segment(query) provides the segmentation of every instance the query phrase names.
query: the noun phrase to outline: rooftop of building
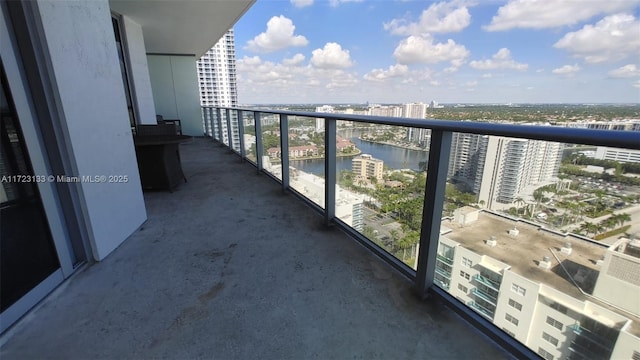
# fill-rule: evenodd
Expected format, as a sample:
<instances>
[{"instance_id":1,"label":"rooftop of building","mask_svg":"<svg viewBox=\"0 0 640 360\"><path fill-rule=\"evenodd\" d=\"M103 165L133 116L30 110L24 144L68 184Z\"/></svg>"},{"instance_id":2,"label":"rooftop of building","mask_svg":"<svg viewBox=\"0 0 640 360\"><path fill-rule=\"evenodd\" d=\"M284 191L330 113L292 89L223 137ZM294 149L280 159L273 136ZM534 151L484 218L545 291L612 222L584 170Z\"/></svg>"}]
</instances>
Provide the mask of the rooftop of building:
<instances>
[{"instance_id":1,"label":"rooftop of building","mask_svg":"<svg viewBox=\"0 0 640 360\"><path fill-rule=\"evenodd\" d=\"M478 254L484 254L510 265L512 271L535 282L545 284L578 299L585 300L584 296L576 287L563 268L567 270L575 282L587 293L592 293L599 271L599 266L595 263L602 258L606 252L607 248L583 241L569 240L564 236L546 231L541 230L538 226L523 222L519 222L483 211L479 215L478 220L463 226L456 223L452 220L443 222L446 227L452 230L446 236ZM549 257L552 265L550 269L546 270L538 266L545 256ZM561 249L567 242L571 243L572 252L569 256L561 253ZM495 247L488 246L485 241L494 235L497 242ZM515 227L519 233L516 237L509 233Z\"/></svg>"},{"instance_id":2,"label":"rooftop of building","mask_svg":"<svg viewBox=\"0 0 640 360\"><path fill-rule=\"evenodd\" d=\"M254 167L207 139L196 139L180 145L184 172L189 180L173 192L149 192L144 194L148 215L146 223L102 262L85 266L0 339L0 357L4 359L55 358L78 359L119 358L324 359L409 359L413 358L454 359L497 359L511 357L438 301L421 301L411 294L411 283L370 252L336 228L325 226L323 217L288 193L268 176L259 175Z\"/></svg>"},{"instance_id":3,"label":"rooftop of building","mask_svg":"<svg viewBox=\"0 0 640 360\"><path fill-rule=\"evenodd\" d=\"M476 221L466 225L460 225L452 219L443 221L442 226L444 236L459 243L464 247L479 254L486 255L510 266L510 270L534 282L544 284L581 301L587 300L624 316L632 321L628 331L636 336L640 336L640 318L636 315L623 312L593 297L584 295L575 284L588 294L592 294L600 271L600 265L597 265L598 260L602 260L607 251L607 247L585 241L575 237L552 232L532 223L515 220L485 211L481 211ZM550 269L544 269L538 266L546 255L551 263ZM567 255L560 250L569 242L572 254ZM498 245L491 247L485 242L494 236ZM518 235L513 237L510 233L515 227L518 231Z\"/></svg>"}]
</instances>

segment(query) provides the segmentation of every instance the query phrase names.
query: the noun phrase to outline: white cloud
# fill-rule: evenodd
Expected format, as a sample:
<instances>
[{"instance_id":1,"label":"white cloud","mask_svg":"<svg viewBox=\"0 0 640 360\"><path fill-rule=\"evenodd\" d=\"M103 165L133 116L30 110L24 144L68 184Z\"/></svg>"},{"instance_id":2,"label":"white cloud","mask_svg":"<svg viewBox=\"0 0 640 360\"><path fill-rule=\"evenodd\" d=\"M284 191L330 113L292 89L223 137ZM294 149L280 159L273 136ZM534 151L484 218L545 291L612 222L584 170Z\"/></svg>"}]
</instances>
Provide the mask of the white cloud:
<instances>
[{"instance_id":1,"label":"white cloud","mask_svg":"<svg viewBox=\"0 0 640 360\"><path fill-rule=\"evenodd\" d=\"M250 57L246 56L237 60L237 70L239 77L238 81L239 85L248 88L256 86L256 88L269 89L268 93L276 90L297 89L305 87L320 88L325 88L344 87L358 82L358 78L353 74L347 72L341 69L323 69L310 66L299 66L298 60L304 57L300 54L296 54L292 59L284 59L282 63L277 63L260 59L258 56Z\"/></svg>"},{"instance_id":2,"label":"white cloud","mask_svg":"<svg viewBox=\"0 0 640 360\"><path fill-rule=\"evenodd\" d=\"M299 65L305 60L305 56L303 54L297 53L291 58L289 58L283 59L283 65L290 65L292 66Z\"/></svg>"},{"instance_id":3,"label":"white cloud","mask_svg":"<svg viewBox=\"0 0 640 360\"><path fill-rule=\"evenodd\" d=\"M523 63L518 63L511 58L511 54L509 49L505 48L500 48L497 53L493 55L491 59L476 61L471 61L469 64L472 68L482 70L505 69L510 69L522 71L527 70L528 65Z\"/></svg>"},{"instance_id":4,"label":"white cloud","mask_svg":"<svg viewBox=\"0 0 640 360\"><path fill-rule=\"evenodd\" d=\"M273 17L268 21L266 31L256 36L253 40L249 40L246 47L250 51L262 53L266 53L275 51L289 47L298 46L305 46L308 44L308 40L302 35L294 35L295 27L292 21L282 15Z\"/></svg>"},{"instance_id":5,"label":"white cloud","mask_svg":"<svg viewBox=\"0 0 640 360\"><path fill-rule=\"evenodd\" d=\"M313 5L314 1L315 0L290 0L290 1L295 7L300 8L301 8Z\"/></svg>"},{"instance_id":6,"label":"white cloud","mask_svg":"<svg viewBox=\"0 0 640 360\"><path fill-rule=\"evenodd\" d=\"M405 75L409 72L408 66L399 64L389 66L388 70L380 69L373 69L368 73L364 75L364 80L375 81L384 81L391 78L401 77Z\"/></svg>"},{"instance_id":7,"label":"white cloud","mask_svg":"<svg viewBox=\"0 0 640 360\"><path fill-rule=\"evenodd\" d=\"M340 4L352 2L361 2L365 0L329 0L329 2L330 6L335 7L339 6Z\"/></svg>"},{"instance_id":8,"label":"white cloud","mask_svg":"<svg viewBox=\"0 0 640 360\"><path fill-rule=\"evenodd\" d=\"M640 23L633 15L625 14L618 14L605 17L594 25L586 25L580 30L568 33L553 45L555 48L564 49L577 57L581 57L588 63L596 63L608 61L615 61L623 59L631 55L640 56Z\"/></svg>"},{"instance_id":9,"label":"white cloud","mask_svg":"<svg viewBox=\"0 0 640 360\"><path fill-rule=\"evenodd\" d=\"M560 75L569 76L573 75L578 72L581 68L576 64L574 65L565 65L559 68L554 69L553 68L552 73Z\"/></svg>"},{"instance_id":10,"label":"white cloud","mask_svg":"<svg viewBox=\"0 0 640 360\"><path fill-rule=\"evenodd\" d=\"M423 63L430 64L448 61L452 63L453 67L460 67L470 52L462 45L456 44L454 40L449 39L446 43L434 43L434 39L429 36L410 36L401 41L395 50L393 55L399 63L404 64Z\"/></svg>"},{"instance_id":11,"label":"white cloud","mask_svg":"<svg viewBox=\"0 0 640 360\"><path fill-rule=\"evenodd\" d=\"M330 43L326 43L323 49L319 49L313 50L310 62L314 67L326 69L343 69L352 66L353 62L350 57L350 54L348 50L343 50L339 44L331 42Z\"/></svg>"},{"instance_id":12,"label":"white cloud","mask_svg":"<svg viewBox=\"0 0 640 360\"><path fill-rule=\"evenodd\" d=\"M634 64L628 64L616 69L609 71L608 75L611 77L616 78L624 78L639 77L640 75L640 68L639 68Z\"/></svg>"},{"instance_id":13,"label":"white cloud","mask_svg":"<svg viewBox=\"0 0 640 360\"><path fill-rule=\"evenodd\" d=\"M453 3L440 2L432 5L427 9L423 11L418 22L411 22L405 19L394 19L389 22L384 24L384 29L389 31L393 34L406 36L411 35L418 35L430 33L445 33L458 32L469 26L471 20L471 16L466 6Z\"/></svg>"},{"instance_id":14,"label":"white cloud","mask_svg":"<svg viewBox=\"0 0 640 360\"><path fill-rule=\"evenodd\" d=\"M333 70L330 74L329 78L331 79L329 83L325 87L329 89L334 88L342 88L355 86L359 82L356 76L350 73L345 72L341 70Z\"/></svg>"},{"instance_id":15,"label":"white cloud","mask_svg":"<svg viewBox=\"0 0 640 360\"><path fill-rule=\"evenodd\" d=\"M603 0L597 1L559 0L552 1L546 0L513 0L500 8L489 25L484 27L487 31L502 31L514 28L530 28L535 29L550 28L576 24L601 14L610 14L622 11L633 9L640 1L636 0L612 1Z\"/></svg>"},{"instance_id":16,"label":"white cloud","mask_svg":"<svg viewBox=\"0 0 640 360\"><path fill-rule=\"evenodd\" d=\"M632 84L633 87L640 88L640 80L637 81Z\"/></svg>"}]
</instances>

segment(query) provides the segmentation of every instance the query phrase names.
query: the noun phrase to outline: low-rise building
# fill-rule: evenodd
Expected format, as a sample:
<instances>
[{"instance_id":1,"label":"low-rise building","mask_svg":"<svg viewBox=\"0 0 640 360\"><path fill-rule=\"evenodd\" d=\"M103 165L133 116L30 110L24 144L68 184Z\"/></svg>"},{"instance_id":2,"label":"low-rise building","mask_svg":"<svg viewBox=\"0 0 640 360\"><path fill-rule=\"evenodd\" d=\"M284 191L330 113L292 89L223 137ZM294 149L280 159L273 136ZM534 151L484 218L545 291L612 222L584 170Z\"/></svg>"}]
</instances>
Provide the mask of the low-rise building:
<instances>
[{"instance_id":1,"label":"low-rise building","mask_svg":"<svg viewBox=\"0 0 640 360\"><path fill-rule=\"evenodd\" d=\"M640 263L638 247L632 241L620 241L608 249L571 235L554 232L532 223L506 217L480 210L477 220L468 219L462 224L455 220L442 221L444 231L440 238L435 275L436 283L477 312L546 359L574 358L595 359L623 358L630 359L640 354L640 327L638 315Z\"/></svg>"},{"instance_id":2,"label":"low-rise building","mask_svg":"<svg viewBox=\"0 0 640 360\"><path fill-rule=\"evenodd\" d=\"M354 176L369 179L383 180L383 170L384 164L383 160L377 159L368 154L362 154L352 159L352 171Z\"/></svg>"}]
</instances>

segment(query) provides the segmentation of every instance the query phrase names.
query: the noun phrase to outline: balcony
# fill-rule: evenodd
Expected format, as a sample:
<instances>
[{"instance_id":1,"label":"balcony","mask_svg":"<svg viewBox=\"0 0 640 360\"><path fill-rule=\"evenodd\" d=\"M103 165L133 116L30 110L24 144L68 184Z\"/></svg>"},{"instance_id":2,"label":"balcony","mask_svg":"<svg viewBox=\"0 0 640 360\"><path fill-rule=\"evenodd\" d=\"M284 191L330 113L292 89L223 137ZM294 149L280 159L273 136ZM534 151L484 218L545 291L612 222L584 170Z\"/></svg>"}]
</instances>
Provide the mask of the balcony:
<instances>
[{"instance_id":1,"label":"balcony","mask_svg":"<svg viewBox=\"0 0 640 360\"><path fill-rule=\"evenodd\" d=\"M453 263L453 259L440 255L437 255L437 259L440 261L444 262L446 264L451 266Z\"/></svg>"},{"instance_id":2,"label":"balcony","mask_svg":"<svg viewBox=\"0 0 640 360\"><path fill-rule=\"evenodd\" d=\"M486 317L490 320L492 320L494 315L494 312L474 301L468 302L470 307L476 310L482 315Z\"/></svg>"},{"instance_id":3,"label":"balcony","mask_svg":"<svg viewBox=\"0 0 640 360\"><path fill-rule=\"evenodd\" d=\"M262 358L409 358L509 358L507 354L454 313L436 301L421 301L412 294L410 282L337 228L325 226L322 217L287 193L267 176L258 174L254 167L208 139L198 138L181 146L182 163L188 180L173 193L145 192L148 221L105 260L82 269L19 324L5 333L1 352L3 358L206 358L239 359Z\"/></svg>"},{"instance_id":4,"label":"balcony","mask_svg":"<svg viewBox=\"0 0 640 360\"><path fill-rule=\"evenodd\" d=\"M479 298L489 303L495 307L496 305L497 299L490 295L476 288L473 288L471 292Z\"/></svg>"},{"instance_id":5,"label":"balcony","mask_svg":"<svg viewBox=\"0 0 640 360\"><path fill-rule=\"evenodd\" d=\"M520 230L520 239L537 239L530 241L513 241L509 232L513 227L513 218L500 212L487 212L477 207L469 209L478 213L475 220L453 219L453 209L445 207L446 199L447 172L455 158L453 136L463 133L472 136L490 135L500 142L544 141L556 143L548 155L555 159L548 164L559 164L564 144L584 144L634 149L638 148L637 133L602 131L595 132L585 129L445 121L258 109L205 108L203 112L205 133L254 165L259 173L267 175L277 182L284 192L295 196L322 216L325 224L342 230L413 282L413 289L419 294L429 294L443 300L502 345L522 357L531 357L536 355L492 324L499 297L499 282L484 276L475 276L478 288L471 289L476 301L464 305L451 293L445 279L451 275L441 267L450 266L457 275L456 263L437 254L440 245L459 246L478 255L486 255L494 266L490 270L498 274L501 269L510 268L519 281L530 281L551 286L558 296L572 296L577 301L585 301L585 296L576 292L575 285L560 275L539 269L530 256L562 245L557 236L528 220ZM431 130L429 150L409 159L427 165L426 176L424 170L410 170L412 182L408 180L402 188L405 195L386 191L394 185L368 186L365 176L359 177L357 186L344 181L344 172L353 174L352 162L340 159L335 140L347 137L365 146L371 134L383 134L382 144L389 139L399 140L408 128L422 128ZM293 140L302 133L301 128L311 129L307 138L313 137L313 144L325 148L318 158L301 160L292 158L288 149L296 145ZM345 203L341 195L356 190L355 196L369 196L368 204L357 203L365 209L363 219L354 220L355 210L347 214L337 209ZM601 258L607 247L583 237L574 239L574 247L583 246L584 259ZM401 177L409 162L404 157L386 175L388 179ZM496 193L494 201L511 195L499 187L498 177L493 177L487 183ZM500 159L487 157L485 165L497 169L505 168ZM497 234L503 238L503 246L487 246L486 240ZM368 128L366 137L344 134L354 128ZM579 266L594 272L598 271L593 262L581 261ZM397 225L393 231L384 230L389 221ZM628 341L637 343L637 332L632 328L630 334L635 337ZM418 215L408 210L416 209L416 201L422 210ZM469 279L469 274L460 268L460 275ZM308 167L307 160L315 162L315 168ZM449 232L441 233L440 225L444 225ZM537 297L537 293L529 291L526 296ZM400 152L406 154L411 149L403 148ZM414 190L407 196L409 184ZM385 196L382 202L376 196ZM398 236L398 229L405 233Z\"/></svg>"},{"instance_id":6,"label":"balcony","mask_svg":"<svg viewBox=\"0 0 640 360\"><path fill-rule=\"evenodd\" d=\"M495 290L496 292L499 291L500 285L500 284L495 282L486 277L479 274L473 275L473 279L491 289Z\"/></svg>"}]
</instances>

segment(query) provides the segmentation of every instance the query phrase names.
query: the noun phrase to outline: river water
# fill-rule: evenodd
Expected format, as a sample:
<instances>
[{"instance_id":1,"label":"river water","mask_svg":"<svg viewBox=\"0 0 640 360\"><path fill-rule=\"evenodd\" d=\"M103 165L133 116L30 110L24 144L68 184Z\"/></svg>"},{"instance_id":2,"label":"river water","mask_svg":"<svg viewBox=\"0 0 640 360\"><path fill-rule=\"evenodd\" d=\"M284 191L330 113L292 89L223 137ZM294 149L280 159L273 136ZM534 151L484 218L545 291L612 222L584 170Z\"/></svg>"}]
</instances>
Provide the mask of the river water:
<instances>
[{"instance_id":1,"label":"river water","mask_svg":"<svg viewBox=\"0 0 640 360\"><path fill-rule=\"evenodd\" d=\"M427 161L429 152L406 149L394 146L363 141L358 138L362 132L358 130L341 130L337 133L344 138L349 138L363 154L367 154L371 155L375 158L383 160L386 167L390 169L409 169L418 170L420 161ZM320 176L324 176L324 159L315 159L313 160L294 160L290 161L291 166L302 171ZM351 161L353 157L338 157L336 161L337 172L344 170L351 170Z\"/></svg>"}]
</instances>

